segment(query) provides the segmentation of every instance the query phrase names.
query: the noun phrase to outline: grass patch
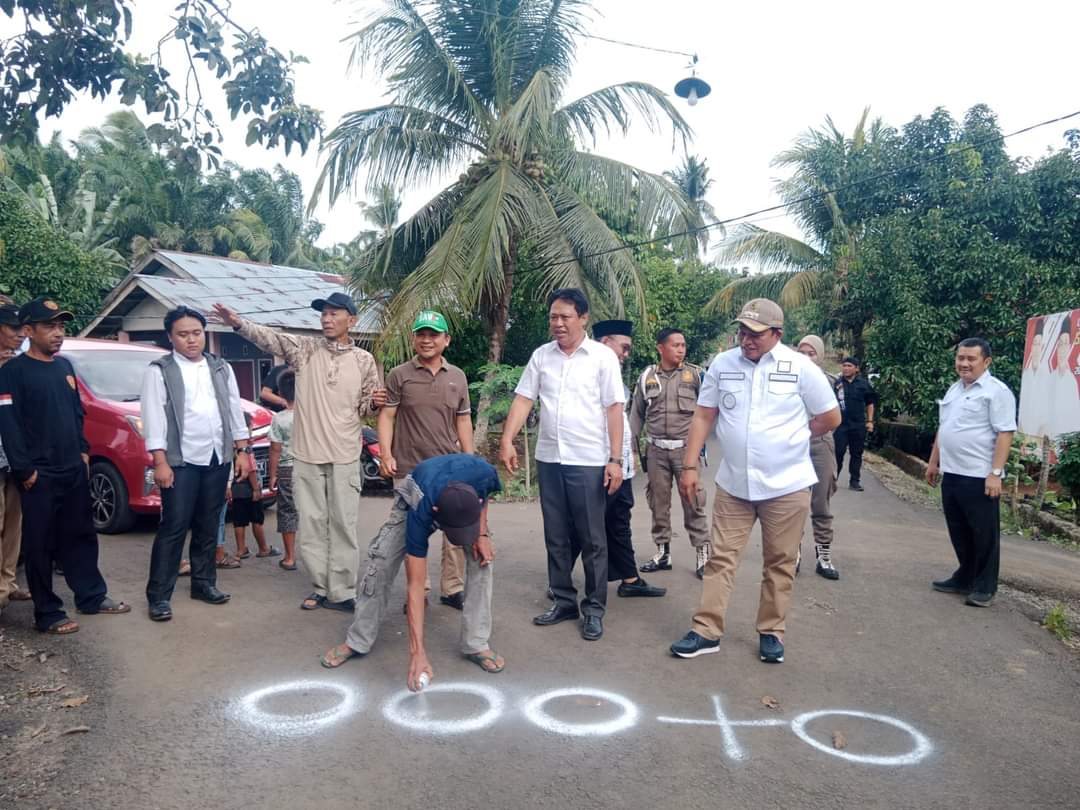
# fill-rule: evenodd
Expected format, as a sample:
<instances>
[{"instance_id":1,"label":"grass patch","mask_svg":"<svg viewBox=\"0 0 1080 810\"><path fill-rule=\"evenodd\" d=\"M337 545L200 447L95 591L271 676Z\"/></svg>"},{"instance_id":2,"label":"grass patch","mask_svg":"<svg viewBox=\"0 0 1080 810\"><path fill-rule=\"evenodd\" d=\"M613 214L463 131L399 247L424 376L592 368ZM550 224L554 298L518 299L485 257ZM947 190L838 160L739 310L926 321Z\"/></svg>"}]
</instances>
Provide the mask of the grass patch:
<instances>
[{"instance_id":1,"label":"grass patch","mask_svg":"<svg viewBox=\"0 0 1080 810\"><path fill-rule=\"evenodd\" d=\"M1058 603L1048 611L1041 625L1061 641L1065 642L1069 641L1072 635L1072 630L1070 626L1067 612L1065 607L1062 603Z\"/></svg>"}]
</instances>

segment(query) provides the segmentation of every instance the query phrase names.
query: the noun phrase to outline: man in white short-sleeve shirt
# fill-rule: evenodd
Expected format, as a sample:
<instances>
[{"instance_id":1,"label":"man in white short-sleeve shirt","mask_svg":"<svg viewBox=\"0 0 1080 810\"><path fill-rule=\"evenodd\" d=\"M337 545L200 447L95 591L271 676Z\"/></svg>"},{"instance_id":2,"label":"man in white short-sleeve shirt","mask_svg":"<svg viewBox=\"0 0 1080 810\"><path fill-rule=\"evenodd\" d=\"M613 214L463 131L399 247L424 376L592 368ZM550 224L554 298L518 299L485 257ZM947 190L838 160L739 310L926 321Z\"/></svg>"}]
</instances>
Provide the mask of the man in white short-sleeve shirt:
<instances>
[{"instance_id":1,"label":"man in white short-sleeve shirt","mask_svg":"<svg viewBox=\"0 0 1080 810\"><path fill-rule=\"evenodd\" d=\"M981 338L970 338L959 342L954 365L959 377L939 402L939 427L926 474L929 484L936 485L941 472L942 501L948 531L960 566L948 579L933 582L932 587L940 592L964 594L968 605L988 608L996 592L1000 553L1000 518L999 509L1002 480L1016 426L1016 400L1010 389L988 371L992 361L990 344Z\"/></svg>"},{"instance_id":2,"label":"man in white short-sleeve shirt","mask_svg":"<svg viewBox=\"0 0 1080 810\"><path fill-rule=\"evenodd\" d=\"M739 559L756 520L761 521L764 564L757 624L761 660L775 664L784 661L783 633L793 586L797 556L810 503L809 488L818 481L808 452L810 438L833 430L840 422L839 406L824 374L812 361L782 343L783 311L768 299L755 299L745 304L738 318L738 347L719 354L711 363L703 381L685 453L680 488L690 494L698 487L698 456L709 431L714 427L723 452L716 477L710 559L705 568L701 601L691 631L670 647L674 655L687 658L717 651L724 629L725 613Z\"/></svg>"},{"instance_id":3,"label":"man in white short-sleeve shirt","mask_svg":"<svg viewBox=\"0 0 1080 810\"><path fill-rule=\"evenodd\" d=\"M550 588L555 601L549 610L533 619L536 625L546 626L583 616L581 631L586 640L600 639L606 603L608 569L605 523L606 496L617 491L623 480L622 453L626 395L618 359L609 348L586 337L589 304L582 290L568 288L554 291L548 298L549 324L553 340L534 351L515 391L516 396L506 420L500 446L500 459L512 474L518 469L517 455L513 442L538 398L540 402L540 424L536 454ZM585 592L579 608L572 576L575 538L579 545L585 573Z\"/></svg>"}]
</instances>

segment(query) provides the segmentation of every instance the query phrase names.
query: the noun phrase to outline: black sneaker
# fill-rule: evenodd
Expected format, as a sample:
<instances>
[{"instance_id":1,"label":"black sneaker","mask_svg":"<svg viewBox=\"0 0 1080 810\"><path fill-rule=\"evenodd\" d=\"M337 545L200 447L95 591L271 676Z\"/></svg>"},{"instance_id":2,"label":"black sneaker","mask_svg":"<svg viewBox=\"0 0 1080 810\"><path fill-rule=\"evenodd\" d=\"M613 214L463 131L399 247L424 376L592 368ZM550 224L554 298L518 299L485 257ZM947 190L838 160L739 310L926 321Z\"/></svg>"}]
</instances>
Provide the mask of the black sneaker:
<instances>
[{"instance_id":1,"label":"black sneaker","mask_svg":"<svg viewBox=\"0 0 1080 810\"><path fill-rule=\"evenodd\" d=\"M666 588L658 587L649 585L643 578L639 577L636 582L630 583L620 583L617 592L619 597L663 597L666 593Z\"/></svg>"},{"instance_id":2,"label":"black sneaker","mask_svg":"<svg viewBox=\"0 0 1080 810\"><path fill-rule=\"evenodd\" d=\"M777 636L770 634L759 634L759 656L761 661L768 663L782 663L784 660L784 646Z\"/></svg>"},{"instance_id":3,"label":"black sneaker","mask_svg":"<svg viewBox=\"0 0 1080 810\"><path fill-rule=\"evenodd\" d=\"M864 491L863 486L858 482L852 482L849 484L849 488L854 491L860 492Z\"/></svg>"},{"instance_id":4,"label":"black sneaker","mask_svg":"<svg viewBox=\"0 0 1080 810\"><path fill-rule=\"evenodd\" d=\"M961 584L952 578L940 581L933 581L931 584L933 590L945 593L959 594L966 595L971 592L971 588Z\"/></svg>"},{"instance_id":5,"label":"black sneaker","mask_svg":"<svg viewBox=\"0 0 1080 810\"><path fill-rule=\"evenodd\" d=\"M986 592L972 592L967 597L965 601L966 605L986 608L991 606L994 595Z\"/></svg>"},{"instance_id":6,"label":"black sneaker","mask_svg":"<svg viewBox=\"0 0 1080 810\"><path fill-rule=\"evenodd\" d=\"M710 640L701 636L694 631L689 631L684 637L670 646L670 650L675 656L683 658L692 658L707 654L718 652L720 640Z\"/></svg>"},{"instance_id":7,"label":"black sneaker","mask_svg":"<svg viewBox=\"0 0 1080 810\"><path fill-rule=\"evenodd\" d=\"M441 604L449 606L457 610L463 610L464 604L464 593L460 591L453 594L440 596L440 600Z\"/></svg>"},{"instance_id":8,"label":"black sneaker","mask_svg":"<svg viewBox=\"0 0 1080 810\"><path fill-rule=\"evenodd\" d=\"M643 572L650 573L662 570L671 570L672 566L670 553L663 551L658 551L653 557L640 566L639 570Z\"/></svg>"},{"instance_id":9,"label":"black sneaker","mask_svg":"<svg viewBox=\"0 0 1080 810\"><path fill-rule=\"evenodd\" d=\"M833 564L831 560L831 547L828 545L815 544L816 566L815 570L818 575L830 580L838 580L840 576L838 571Z\"/></svg>"}]
</instances>

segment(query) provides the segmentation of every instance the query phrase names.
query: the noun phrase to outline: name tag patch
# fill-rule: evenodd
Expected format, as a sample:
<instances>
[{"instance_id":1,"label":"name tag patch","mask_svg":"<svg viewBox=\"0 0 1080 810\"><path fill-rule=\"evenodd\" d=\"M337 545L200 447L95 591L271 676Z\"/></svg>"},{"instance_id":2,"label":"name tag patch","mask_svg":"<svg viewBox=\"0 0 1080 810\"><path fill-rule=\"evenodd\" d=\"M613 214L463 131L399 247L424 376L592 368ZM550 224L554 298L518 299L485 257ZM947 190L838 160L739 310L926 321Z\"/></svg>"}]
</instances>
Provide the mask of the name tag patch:
<instances>
[{"instance_id":1,"label":"name tag patch","mask_svg":"<svg viewBox=\"0 0 1080 810\"><path fill-rule=\"evenodd\" d=\"M769 373L769 380L775 382L784 382L797 383L798 379L799 379L798 374L782 373Z\"/></svg>"},{"instance_id":2,"label":"name tag patch","mask_svg":"<svg viewBox=\"0 0 1080 810\"><path fill-rule=\"evenodd\" d=\"M745 372L725 372L721 371L719 374L719 380L745 380Z\"/></svg>"}]
</instances>

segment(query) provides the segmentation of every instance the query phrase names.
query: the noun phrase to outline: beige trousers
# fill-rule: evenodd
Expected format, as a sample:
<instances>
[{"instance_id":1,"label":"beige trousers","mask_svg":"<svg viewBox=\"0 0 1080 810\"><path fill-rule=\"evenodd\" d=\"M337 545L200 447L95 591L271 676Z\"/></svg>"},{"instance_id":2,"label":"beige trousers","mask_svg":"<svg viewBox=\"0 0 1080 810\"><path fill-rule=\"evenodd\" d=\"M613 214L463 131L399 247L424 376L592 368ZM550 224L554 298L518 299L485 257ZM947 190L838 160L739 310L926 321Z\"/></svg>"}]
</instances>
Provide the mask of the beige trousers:
<instances>
[{"instance_id":1,"label":"beige trousers","mask_svg":"<svg viewBox=\"0 0 1080 810\"><path fill-rule=\"evenodd\" d=\"M683 466L684 449L664 449L649 444L646 450L647 472L646 499L652 514L652 540L657 546L670 543L672 534L671 515L672 487L677 485ZM695 502L690 502L680 494L684 518L684 526L692 546L696 548L708 543L708 521L705 509L706 497L703 485L699 484Z\"/></svg>"},{"instance_id":2,"label":"beige trousers","mask_svg":"<svg viewBox=\"0 0 1080 810\"><path fill-rule=\"evenodd\" d=\"M346 464L312 464L295 459L293 472L294 498L299 517L298 530L298 547L300 559L311 578L314 592L336 603L355 598L360 563L357 524L361 482L357 462Z\"/></svg>"},{"instance_id":3,"label":"beige trousers","mask_svg":"<svg viewBox=\"0 0 1080 810\"><path fill-rule=\"evenodd\" d=\"M712 527L711 558L705 566L701 602L693 621L693 629L706 639L718 639L724 632L726 610L741 555L748 542L755 521L760 520L762 529L763 565L757 620L757 633L773 634L783 639L786 615L791 601L797 556L810 504L810 494L808 489L764 501L749 501L734 497L718 486L715 492Z\"/></svg>"},{"instance_id":4,"label":"beige trousers","mask_svg":"<svg viewBox=\"0 0 1080 810\"><path fill-rule=\"evenodd\" d=\"M6 471L0 471L0 610L9 603L10 594L16 590L16 568L20 551L22 514L19 486L13 475Z\"/></svg>"}]
</instances>

